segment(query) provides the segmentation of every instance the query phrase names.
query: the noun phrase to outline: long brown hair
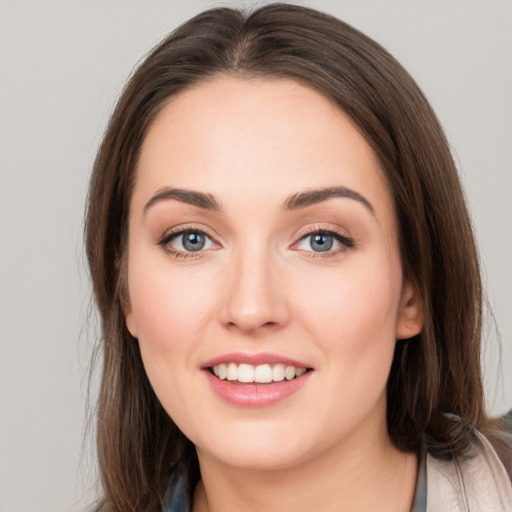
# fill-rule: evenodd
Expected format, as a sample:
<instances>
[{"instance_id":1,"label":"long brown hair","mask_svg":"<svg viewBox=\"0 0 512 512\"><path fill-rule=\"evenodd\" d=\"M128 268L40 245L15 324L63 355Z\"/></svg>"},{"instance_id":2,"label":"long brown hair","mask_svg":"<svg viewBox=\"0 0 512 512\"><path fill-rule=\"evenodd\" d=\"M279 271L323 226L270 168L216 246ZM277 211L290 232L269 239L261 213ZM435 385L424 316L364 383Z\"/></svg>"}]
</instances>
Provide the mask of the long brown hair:
<instances>
[{"instance_id":1,"label":"long brown hair","mask_svg":"<svg viewBox=\"0 0 512 512\"><path fill-rule=\"evenodd\" d=\"M95 161L90 186L85 233L87 253L95 298L102 320L101 354L103 364L97 423L97 447L104 491L103 507L109 510L154 511L162 505L166 487L178 470L190 471L192 480L199 478L193 446L172 422L159 403L145 375L137 343L127 331L122 311L129 208L140 147L151 122L171 96L212 76L233 75L244 77L291 78L319 91L347 113L381 160L392 192L399 221L402 264L406 276L414 282L420 292L425 322L421 334L411 340L398 341L387 388L387 419L390 438L401 450L417 450L424 441L435 458L466 454L475 427L493 437L492 424L485 413L480 364L482 317L482 292L478 256L464 196L446 138L431 107L411 77L389 53L371 39L338 19L311 9L285 4L272 4L248 13L224 7L203 12L181 26L153 49L128 82L114 112ZM445 413L458 416L457 422Z\"/></svg>"}]
</instances>

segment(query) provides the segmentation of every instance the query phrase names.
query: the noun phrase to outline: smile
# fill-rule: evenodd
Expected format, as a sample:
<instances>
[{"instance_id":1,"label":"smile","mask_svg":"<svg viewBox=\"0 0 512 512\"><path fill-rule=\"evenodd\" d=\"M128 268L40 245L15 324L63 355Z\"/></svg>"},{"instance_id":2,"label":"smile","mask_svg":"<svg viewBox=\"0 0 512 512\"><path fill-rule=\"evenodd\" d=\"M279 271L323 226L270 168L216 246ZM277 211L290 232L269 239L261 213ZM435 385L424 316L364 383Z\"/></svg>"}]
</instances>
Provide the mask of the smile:
<instances>
[{"instance_id":1,"label":"smile","mask_svg":"<svg viewBox=\"0 0 512 512\"><path fill-rule=\"evenodd\" d=\"M279 363L274 365L266 364L261 364L256 366L244 363L238 364L234 362L228 363L221 363L210 368L215 376L222 380L235 381L242 383L262 383L280 382L286 379L289 381L301 376L306 373L307 369L303 367L296 367L292 365L287 365Z\"/></svg>"},{"instance_id":2,"label":"smile","mask_svg":"<svg viewBox=\"0 0 512 512\"><path fill-rule=\"evenodd\" d=\"M308 364L279 355L267 353L252 354L238 353L231 353L212 359L202 365L202 369L211 390L223 401L237 407L254 407L258 408L270 406L290 397L302 389L316 372Z\"/></svg>"}]
</instances>

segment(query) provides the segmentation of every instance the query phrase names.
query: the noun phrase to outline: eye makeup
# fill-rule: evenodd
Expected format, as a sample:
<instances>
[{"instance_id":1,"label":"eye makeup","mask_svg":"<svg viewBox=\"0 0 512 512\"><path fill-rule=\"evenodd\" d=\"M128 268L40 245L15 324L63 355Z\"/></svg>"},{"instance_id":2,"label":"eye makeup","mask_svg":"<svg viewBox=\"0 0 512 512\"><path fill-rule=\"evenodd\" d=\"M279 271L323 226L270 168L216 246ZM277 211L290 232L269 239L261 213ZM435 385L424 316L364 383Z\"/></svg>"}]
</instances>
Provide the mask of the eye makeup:
<instances>
[{"instance_id":1,"label":"eye makeup","mask_svg":"<svg viewBox=\"0 0 512 512\"><path fill-rule=\"evenodd\" d=\"M307 229L299 233L299 240L293 244L292 249L302 252L308 257L316 258L321 257L332 257L355 247L355 243L353 239L349 237L337 230L332 228L324 228L315 226ZM309 239L309 245L312 250L308 251L303 248L298 247L300 243ZM338 249L331 250L334 245L338 245ZM315 245L318 250L313 249Z\"/></svg>"},{"instance_id":2,"label":"eye makeup","mask_svg":"<svg viewBox=\"0 0 512 512\"><path fill-rule=\"evenodd\" d=\"M195 258L201 256L204 251L212 249L211 245L216 245L211 236L204 230L191 225L183 228L178 228L164 233L156 243L169 255L177 259ZM173 247L172 242L181 239L180 243L182 249Z\"/></svg>"},{"instance_id":3,"label":"eye makeup","mask_svg":"<svg viewBox=\"0 0 512 512\"><path fill-rule=\"evenodd\" d=\"M183 228L174 229L166 232L158 239L157 244L169 255L177 259L197 258L203 256L204 252L221 248L206 230L190 225ZM291 245L290 249L301 253L310 258L332 257L355 247L355 243L353 239L335 229L318 227L314 226L304 230L298 234L298 240Z\"/></svg>"}]
</instances>

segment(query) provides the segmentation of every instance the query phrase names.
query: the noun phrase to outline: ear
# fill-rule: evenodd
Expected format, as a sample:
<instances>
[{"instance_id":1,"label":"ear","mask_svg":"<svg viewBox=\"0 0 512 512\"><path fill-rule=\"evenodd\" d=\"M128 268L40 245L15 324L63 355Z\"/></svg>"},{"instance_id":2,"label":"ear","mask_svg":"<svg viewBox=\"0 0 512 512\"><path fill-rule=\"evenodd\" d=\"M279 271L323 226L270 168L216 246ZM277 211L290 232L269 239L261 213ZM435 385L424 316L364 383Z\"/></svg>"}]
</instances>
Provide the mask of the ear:
<instances>
[{"instance_id":1,"label":"ear","mask_svg":"<svg viewBox=\"0 0 512 512\"><path fill-rule=\"evenodd\" d=\"M135 319L130 300L128 286L128 278L127 257L126 250L121 257L116 258L115 265L118 273L119 285L119 298L125 321L128 330L133 337L137 339L137 331Z\"/></svg>"},{"instance_id":2,"label":"ear","mask_svg":"<svg viewBox=\"0 0 512 512\"><path fill-rule=\"evenodd\" d=\"M128 330L133 337L137 339L137 329L134 314L129 300L123 298L121 299L123 312L125 318L125 322Z\"/></svg>"},{"instance_id":3,"label":"ear","mask_svg":"<svg viewBox=\"0 0 512 512\"><path fill-rule=\"evenodd\" d=\"M408 339L420 333L423 327L424 319L423 310L419 292L417 286L409 280L405 280L402 289L401 297L397 320L396 335L396 339Z\"/></svg>"}]
</instances>

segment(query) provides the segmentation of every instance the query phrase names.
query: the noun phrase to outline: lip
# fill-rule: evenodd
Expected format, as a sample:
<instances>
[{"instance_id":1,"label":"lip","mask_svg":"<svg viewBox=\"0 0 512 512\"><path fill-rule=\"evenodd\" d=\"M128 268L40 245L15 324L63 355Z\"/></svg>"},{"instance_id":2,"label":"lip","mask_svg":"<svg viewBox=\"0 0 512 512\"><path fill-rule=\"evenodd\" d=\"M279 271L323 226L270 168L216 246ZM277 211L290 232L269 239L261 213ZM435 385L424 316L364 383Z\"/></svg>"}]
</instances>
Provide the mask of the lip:
<instances>
[{"instance_id":1,"label":"lip","mask_svg":"<svg viewBox=\"0 0 512 512\"><path fill-rule=\"evenodd\" d=\"M210 387L216 395L226 402L237 407L260 408L270 406L283 400L302 389L310 379L313 371L308 371L304 374L289 381L274 382L262 384L258 383L233 383L232 381L219 379L209 371L211 367L223 363L250 364L256 366L262 364L283 364L311 370L310 366L299 361L269 353L248 354L242 353L234 353L223 355L209 360L203 364L201 368Z\"/></svg>"},{"instance_id":2,"label":"lip","mask_svg":"<svg viewBox=\"0 0 512 512\"><path fill-rule=\"evenodd\" d=\"M202 369L206 369L219 364L227 364L233 362L237 364L249 364L255 366L263 364L283 364L287 366L294 366L297 368L311 368L311 366L306 363L286 357L277 354L269 353L256 353L258 354L240 353L235 353L225 354L214 358L207 361L202 365Z\"/></svg>"},{"instance_id":3,"label":"lip","mask_svg":"<svg viewBox=\"0 0 512 512\"><path fill-rule=\"evenodd\" d=\"M205 376L211 388L221 399L230 404L240 407L264 407L269 406L281 401L300 390L306 383L313 372L307 372L303 375L289 381L285 381L262 384L251 383L249 384L235 384L228 380L222 380L216 377L208 371L204 370Z\"/></svg>"}]
</instances>

